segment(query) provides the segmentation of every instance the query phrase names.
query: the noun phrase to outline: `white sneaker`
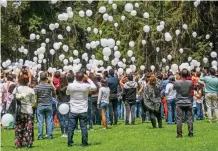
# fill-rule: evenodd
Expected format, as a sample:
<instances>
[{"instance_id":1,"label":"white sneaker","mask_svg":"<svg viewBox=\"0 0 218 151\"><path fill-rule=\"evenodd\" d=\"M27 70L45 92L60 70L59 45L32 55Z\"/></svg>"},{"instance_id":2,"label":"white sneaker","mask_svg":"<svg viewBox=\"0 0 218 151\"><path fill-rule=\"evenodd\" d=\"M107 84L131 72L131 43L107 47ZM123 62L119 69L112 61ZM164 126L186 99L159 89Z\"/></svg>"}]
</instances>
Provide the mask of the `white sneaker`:
<instances>
[{"instance_id":1,"label":"white sneaker","mask_svg":"<svg viewBox=\"0 0 218 151\"><path fill-rule=\"evenodd\" d=\"M68 137L67 134L64 134L64 137L67 138Z\"/></svg>"},{"instance_id":2,"label":"white sneaker","mask_svg":"<svg viewBox=\"0 0 218 151\"><path fill-rule=\"evenodd\" d=\"M64 134L60 137L65 137L65 134Z\"/></svg>"}]
</instances>

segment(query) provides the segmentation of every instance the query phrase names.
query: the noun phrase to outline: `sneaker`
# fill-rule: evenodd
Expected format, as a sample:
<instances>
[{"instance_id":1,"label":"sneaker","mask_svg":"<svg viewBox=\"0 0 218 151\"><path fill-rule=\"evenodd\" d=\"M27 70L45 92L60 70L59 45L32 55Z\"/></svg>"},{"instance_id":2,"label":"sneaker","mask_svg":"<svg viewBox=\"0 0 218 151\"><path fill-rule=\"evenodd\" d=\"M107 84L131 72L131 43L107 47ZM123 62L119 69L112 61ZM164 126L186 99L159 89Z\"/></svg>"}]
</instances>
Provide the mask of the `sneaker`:
<instances>
[{"instance_id":1,"label":"sneaker","mask_svg":"<svg viewBox=\"0 0 218 151\"><path fill-rule=\"evenodd\" d=\"M61 137L65 137L65 133L64 135L63 133Z\"/></svg>"},{"instance_id":2,"label":"sneaker","mask_svg":"<svg viewBox=\"0 0 218 151\"><path fill-rule=\"evenodd\" d=\"M208 123L212 123L211 119L210 121L209 119Z\"/></svg>"},{"instance_id":3,"label":"sneaker","mask_svg":"<svg viewBox=\"0 0 218 151\"><path fill-rule=\"evenodd\" d=\"M67 138L68 137L67 134L64 134L64 137Z\"/></svg>"},{"instance_id":4,"label":"sneaker","mask_svg":"<svg viewBox=\"0 0 218 151\"><path fill-rule=\"evenodd\" d=\"M188 134L189 137L193 137L193 134Z\"/></svg>"},{"instance_id":5,"label":"sneaker","mask_svg":"<svg viewBox=\"0 0 218 151\"><path fill-rule=\"evenodd\" d=\"M182 136L181 135L177 135L176 138L182 138Z\"/></svg>"},{"instance_id":6,"label":"sneaker","mask_svg":"<svg viewBox=\"0 0 218 151\"><path fill-rule=\"evenodd\" d=\"M103 130L106 130L108 128L103 128Z\"/></svg>"}]
</instances>

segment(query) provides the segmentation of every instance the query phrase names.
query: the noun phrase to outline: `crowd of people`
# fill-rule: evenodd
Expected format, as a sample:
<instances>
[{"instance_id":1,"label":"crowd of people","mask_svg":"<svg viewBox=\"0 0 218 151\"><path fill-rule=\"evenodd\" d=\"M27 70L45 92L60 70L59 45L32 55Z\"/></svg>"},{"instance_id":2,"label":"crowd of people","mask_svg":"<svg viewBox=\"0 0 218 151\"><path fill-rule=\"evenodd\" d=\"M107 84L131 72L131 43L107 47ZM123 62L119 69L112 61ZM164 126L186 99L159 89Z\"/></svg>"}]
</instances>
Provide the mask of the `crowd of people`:
<instances>
[{"instance_id":1,"label":"crowd of people","mask_svg":"<svg viewBox=\"0 0 218 151\"><path fill-rule=\"evenodd\" d=\"M162 121L164 120L169 124L177 124L177 137L182 138L182 123L187 122L188 126L188 137L193 137L193 120L203 120L207 115L209 123L212 123L213 115L215 115L218 123L218 80L215 69L211 68L207 71L196 72L193 69L190 73L186 68L176 73L169 71L167 73L155 72L146 72L141 75L137 73L131 73L120 75L112 69L94 73L91 72L87 75L82 71L75 73L71 72L62 74L59 70L53 73L45 71L40 71L36 77L32 76L27 66L23 66L17 76L10 72L3 73L1 78L2 90L2 104L3 110L6 114L12 104L14 98L19 97L21 104L21 110L15 119L14 125L4 128L13 128L15 131L15 144L16 148L25 147L32 147L34 139L34 119L38 123L38 140L44 140L43 130L45 121L46 127L46 136L49 140L53 138L52 134L56 126L60 123L61 133L61 137L68 137L67 146L73 146L73 141L74 131L79 129L78 124L79 120L82 137L82 146L88 146L88 129L93 130L96 124L103 125L103 129L107 129L108 126L117 125L120 120L124 120L125 125L134 125L137 117L142 119L141 122L151 121L152 128L163 127ZM59 107L64 104L67 105L69 110L68 114L61 114Z\"/></svg>"}]
</instances>

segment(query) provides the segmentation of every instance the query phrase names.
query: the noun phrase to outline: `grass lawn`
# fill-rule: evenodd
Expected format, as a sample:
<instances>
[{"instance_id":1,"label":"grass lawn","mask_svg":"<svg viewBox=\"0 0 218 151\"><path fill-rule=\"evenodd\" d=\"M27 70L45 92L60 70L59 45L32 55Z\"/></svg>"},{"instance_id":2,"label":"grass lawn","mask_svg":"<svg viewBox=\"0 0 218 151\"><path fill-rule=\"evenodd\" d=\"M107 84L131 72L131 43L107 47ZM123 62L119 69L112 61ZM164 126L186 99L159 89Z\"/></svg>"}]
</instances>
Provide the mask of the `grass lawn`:
<instances>
[{"instance_id":1,"label":"grass lawn","mask_svg":"<svg viewBox=\"0 0 218 151\"><path fill-rule=\"evenodd\" d=\"M125 126L123 122L119 120L119 125L110 127L108 130L103 130L101 126L94 126L95 130L93 131L89 131L89 140L90 146L86 147L81 147L81 133L78 131L75 132L74 139L75 143L73 147L69 148L67 146L67 138L62 138L60 134L60 128L56 128L56 129L53 133L55 138L51 140L46 139L39 141L37 139L37 130L35 127L35 140L32 149L18 149L20 150L43 151L73 151L71 150L80 151L120 151L172 151L182 150L187 151L187 150L200 151L218 151L218 123L214 123L210 124L205 121L198 121L194 122L194 137L190 139L187 135L187 126L185 123L183 126L183 138L176 138L176 125L168 125L164 123L162 129L153 129L150 122L145 123L141 124L139 119L137 119L136 125ZM6 130L2 129L1 134L1 151L12 151L16 150L14 146L14 130Z\"/></svg>"}]
</instances>

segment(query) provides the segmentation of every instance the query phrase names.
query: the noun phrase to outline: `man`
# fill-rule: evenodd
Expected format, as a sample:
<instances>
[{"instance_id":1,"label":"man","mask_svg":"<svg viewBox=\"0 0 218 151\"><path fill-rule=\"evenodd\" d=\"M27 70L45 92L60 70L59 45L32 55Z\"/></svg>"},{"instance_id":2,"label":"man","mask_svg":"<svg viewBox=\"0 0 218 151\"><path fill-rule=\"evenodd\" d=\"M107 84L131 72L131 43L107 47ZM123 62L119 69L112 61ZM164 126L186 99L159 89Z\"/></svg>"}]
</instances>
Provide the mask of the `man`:
<instances>
[{"instance_id":1,"label":"man","mask_svg":"<svg viewBox=\"0 0 218 151\"><path fill-rule=\"evenodd\" d=\"M88 77L81 72L78 72L76 75L76 80L72 83L69 84L66 91L67 95L70 95L70 111L69 116L68 135L68 147L70 147L74 144L73 139L74 131L76 127L78 120L80 121L80 125L82 133L82 144L83 146L87 146L88 144L88 136L87 125L88 117L87 113L88 109L88 95L89 91L96 90L97 87L95 85ZM83 83L83 80L85 80L89 83Z\"/></svg>"},{"instance_id":2,"label":"man","mask_svg":"<svg viewBox=\"0 0 218 151\"><path fill-rule=\"evenodd\" d=\"M111 69L109 71L109 75L110 75L108 79L108 85L110 89L110 94L109 109L109 114L111 125L114 125L112 124L116 125L118 120L117 104L118 102L117 96L117 92L119 81L119 80L116 76L115 78L114 71L115 70Z\"/></svg>"},{"instance_id":3,"label":"man","mask_svg":"<svg viewBox=\"0 0 218 151\"><path fill-rule=\"evenodd\" d=\"M190 80L186 80L189 74L187 69L183 69L181 72L181 80L177 80L174 84L174 89L176 90L177 94L176 110L177 116L177 138L182 138L182 123L183 113L184 111L186 116L188 127L188 132L189 130L188 136L191 137L193 136L193 129L192 112L192 107L191 96L190 92L192 88L192 81Z\"/></svg>"},{"instance_id":4,"label":"man","mask_svg":"<svg viewBox=\"0 0 218 151\"><path fill-rule=\"evenodd\" d=\"M46 121L46 128L47 136L50 140L52 137L52 132L53 122L52 117L53 119L52 113L53 115L51 100L51 93L55 98L55 91L54 87L50 84L49 85L47 79L48 81L47 75L45 72L41 72L40 77L40 84L35 87L34 89L37 99L38 105L37 110L38 128L38 140L42 140L43 138L43 128L44 118Z\"/></svg>"},{"instance_id":5,"label":"man","mask_svg":"<svg viewBox=\"0 0 218 151\"><path fill-rule=\"evenodd\" d=\"M207 108L208 115L209 121L209 123L212 123L212 119L211 110L212 104L215 108L214 109L217 120L218 123L218 102L217 98L218 92L218 78L215 76L216 72L214 68L210 68L209 72L210 74L210 76L203 76L203 74L200 78L200 80L204 82L205 84L205 96Z\"/></svg>"}]
</instances>

